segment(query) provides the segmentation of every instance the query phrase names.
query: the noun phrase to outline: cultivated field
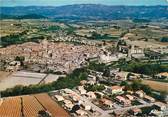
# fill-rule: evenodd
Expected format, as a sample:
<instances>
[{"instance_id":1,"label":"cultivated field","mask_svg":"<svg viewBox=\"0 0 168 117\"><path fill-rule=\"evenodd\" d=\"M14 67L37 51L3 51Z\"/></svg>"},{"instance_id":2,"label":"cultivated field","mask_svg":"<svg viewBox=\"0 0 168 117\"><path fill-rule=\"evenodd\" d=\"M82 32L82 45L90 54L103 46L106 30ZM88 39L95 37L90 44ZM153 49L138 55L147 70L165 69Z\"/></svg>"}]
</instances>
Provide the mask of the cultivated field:
<instances>
[{"instance_id":1,"label":"cultivated field","mask_svg":"<svg viewBox=\"0 0 168 117\"><path fill-rule=\"evenodd\" d=\"M45 107L46 107L49 112L53 114L51 115L54 117L68 117L68 115L64 109L62 108L56 103L46 94L38 94L34 96L36 97L36 99Z\"/></svg>"},{"instance_id":2,"label":"cultivated field","mask_svg":"<svg viewBox=\"0 0 168 117\"><path fill-rule=\"evenodd\" d=\"M49 75L42 73L36 73L25 71L19 71L15 73L12 73L12 74L8 76L9 75L5 72L6 73L2 72L5 75L3 75L4 77L0 79L0 91L4 90L8 88L11 88L17 85L22 85L27 86L31 84L46 83L53 82L51 81L56 81L60 76L61 75L57 75L49 74Z\"/></svg>"},{"instance_id":3,"label":"cultivated field","mask_svg":"<svg viewBox=\"0 0 168 117\"><path fill-rule=\"evenodd\" d=\"M35 100L37 99L32 96L26 95L28 96L24 96L22 97L23 103L23 112L25 117L33 117L37 116L38 112L42 110L44 110L44 109L40 103L37 102L39 101Z\"/></svg>"},{"instance_id":4,"label":"cultivated field","mask_svg":"<svg viewBox=\"0 0 168 117\"><path fill-rule=\"evenodd\" d=\"M24 117L38 117L38 112L42 110L48 111L51 115L53 117L67 117L69 116L68 113L55 102L50 98L48 94L42 93L44 94L28 95L15 97L3 98L3 101L0 107L0 117L20 117L24 115Z\"/></svg>"},{"instance_id":5,"label":"cultivated field","mask_svg":"<svg viewBox=\"0 0 168 117\"><path fill-rule=\"evenodd\" d=\"M22 116L21 111L21 104L20 106L21 102L20 97L12 97L8 98L5 98L2 103L0 107L0 117L21 117Z\"/></svg>"},{"instance_id":6,"label":"cultivated field","mask_svg":"<svg viewBox=\"0 0 168 117\"><path fill-rule=\"evenodd\" d=\"M142 83L148 85L153 89L159 91L164 91L168 92L168 83L161 82L155 81L146 80L142 80Z\"/></svg>"}]
</instances>

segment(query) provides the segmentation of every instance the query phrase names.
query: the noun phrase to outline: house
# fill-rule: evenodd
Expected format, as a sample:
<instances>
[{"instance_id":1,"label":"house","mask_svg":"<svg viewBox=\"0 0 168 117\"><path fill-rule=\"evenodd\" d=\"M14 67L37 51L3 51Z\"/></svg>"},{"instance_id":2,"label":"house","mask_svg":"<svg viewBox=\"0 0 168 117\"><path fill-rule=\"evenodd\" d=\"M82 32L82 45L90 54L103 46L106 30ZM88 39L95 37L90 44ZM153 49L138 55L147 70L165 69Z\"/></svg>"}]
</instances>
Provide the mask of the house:
<instances>
[{"instance_id":1,"label":"house","mask_svg":"<svg viewBox=\"0 0 168 117\"><path fill-rule=\"evenodd\" d=\"M96 96L94 92L90 91L87 93L86 94L87 97L92 99L96 99Z\"/></svg>"},{"instance_id":2,"label":"house","mask_svg":"<svg viewBox=\"0 0 168 117\"><path fill-rule=\"evenodd\" d=\"M131 101L124 98L125 97L120 96L116 96L116 100L122 104L125 106L123 107L130 106L131 105Z\"/></svg>"},{"instance_id":3,"label":"house","mask_svg":"<svg viewBox=\"0 0 168 117\"><path fill-rule=\"evenodd\" d=\"M62 89L61 91L62 93L71 94L75 92L70 89L66 88L64 89Z\"/></svg>"},{"instance_id":4,"label":"house","mask_svg":"<svg viewBox=\"0 0 168 117\"><path fill-rule=\"evenodd\" d=\"M80 100L80 96L78 94L72 93L73 94L69 94L69 97L75 102L79 102Z\"/></svg>"},{"instance_id":5,"label":"house","mask_svg":"<svg viewBox=\"0 0 168 117\"><path fill-rule=\"evenodd\" d=\"M132 94L133 94L133 91L129 90L127 90L127 93Z\"/></svg>"},{"instance_id":6,"label":"house","mask_svg":"<svg viewBox=\"0 0 168 117\"><path fill-rule=\"evenodd\" d=\"M161 115L163 115L163 112L155 109L151 110L150 115L152 115L152 116L156 116L156 117L162 117ZM163 117L164 117L164 116Z\"/></svg>"},{"instance_id":7,"label":"house","mask_svg":"<svg viewBox=\"0 0 168 117\"><path fill-rule=\"evenodd\" d=\"M157 74L156 77L162 79L168 79L168 72L164 72Z\"/></svg>"},{"instance_id":8,"label":"house","mask_svg":"<svg viewBox=\"0 0 168 117\"><path fill-rule=\"evenodd\" d=\"M113 106L113 104L111 100L105 98L101 98L103 99L100 99L100 102L104 105L110 108L114 107Z\"/></svg>"},{"instance_id":9,"label":"house","mask_svg":"<svg viewBox=\"0 0 168 117\"><path fill-rule=\"evenodd\" d=\"M54 97L58 100L56 101L63 101L65 99L63 97L59 95L55 95Z\"/></svg>"},{"instance_id":10,"label":"house","mask_svg":"<svg viewBox=\"0 0 168 117\"><path fill-rule=\"evenodd\" d=\"M65 106L66 109L71 110L73 108L74 104L70 103L66 103Z\"/></svg>"},{"instance_id":11,"label":"house","mask_svg":"<svg viewBox=\"0 0 168 117\"><path fill-rule=\"evenodd\" d=\"M135 96L136 95L141 98L143 98L145 96L145 92L141 91L143 90L139 90L135 92Z\"/></svg>"},{"instance_id":12,"label":"house","mask_svg":"<svg viewBox=\"0 0 168 117\"><path fill-rule=\"evenodd\" d=\"M110 69L110 75L112 76L116 74L120 71L120 68L115 68L117 69Z\"/></svg>"},{"instance_id":13,"label":"house","mask_svg":"<svg viewBox=\"0 0 168 117\"><path fill-rule=\"evenodd\" d=\"M9 63L9 66L7 66L6 71L12 72L17 71L18 71L21 65L21 62L19 61L13 61Z\"/></svg>"},{"instance_id":14,"label":"house","mask_svg":"<svg viewBox=\"0 0 168 117\"><path fill-rule=\"evenodd\" d=\"M134 97L131 95L127 94L126 97L130 100L132 100L130 101L134 100Z\"/></svg>"},{"instance_id":15,"label":"house","mask_svg":"<svg viewBox=\"0 0 168 117\"><path fill-rule=\"evenodd\" d=\"M145 100L151 103L151 102L155 102L155 99L154 98L147 95L145 95L144 97L144 101Z\"/></svg>"},{"instance_id":16,"label":"house","mask_svg":"<svg viewBox=\"0 0 168 117\"><path fill-rule=\"evenodd\" d=\"M69 100L65 100L62 102L66 105L64 105L66 109L71 110L73 108L74 104Z\"/></svg>"},{"instance_id":17,"label":"house","mask_svg":"<svg viewBox=\"0 0 168 117\"><path fill-rule=\"evenodd\" d=\"M69 100L64 100L63 103L66 104L70 104L73 103Z\"/></svg>"},{"instance_id":18,"label":"house","mask_svg":"<svg viewBox=\"0 0 168 117\"><path fill-rule=\"evenodd\" d=\"M82 116L87 115L87 112L83 110L80 109L76 111L76 112L78 116Z\"/></svg>"},{"instance_id":19,"label":"house","mask_svg":"<svg viewBox=\"0 0 168 117\"><path fill-rule=\"evenodd\" d=\"M84 103L82 103L81 106L86 110L91 110L91 105L87 105Z\"/></svg>"},{"instance_id":20,"label":"house","mask_svg":"<svg viewBox=\"0 0 168 117\"><path fill-rule=\"evenodd\" d=\"M123 81L127 80L127 75L128 77L129 72L126 72L122 71L117 73L116 72L115 79Z\"/></svg>"},{"instance_id":21,"label":"house","mask_svg":"<svg viewBox=\"0 0 168 117\"><path fill-rule=\"evenodd\" d=\"M88 82L85 80L84 80L80 81L81 86L82 85L84 85Z\"/></svg>"},{"instance_id":22,"label":"house","mask_svg":"<svg viewBox=\"0 0 168 117\"><path fill-rule=\"evenodd\" d=\"M166 110L167 107L165 106L167 105L161 102L157 102L153 105L157 108L156 109L163 111L161 110Z\"/></svg>"},{"instance_id":23,"label":"house","mask_svg":"<svg viewBox=\"0 0 168 117\"><path fill-rule=\"evenodd\" d=\"M134 108L130 110L130 113L135 116L143 112L142 111L142 110L138 108Z\"/></svg>"},{"instance_id":24,"label":"house","mask_svg":"<svg viewBox=\"0 0 168 117\"><path fill-rule=\"evenodd\" d=\"M93 81L96 81L96 76L92 75L88 75L88 80L91 81L89 80Z\"/></svg>"},{"instance_id":25,"label":"house","mask_svg":"<svg viewBox=\"0 0 168 117\"><path fill-rule=\"evenodd\" d=\"M108 87L107 86L107 91L108 93L117 94L122 94L123 92L123 87L121 86L114 85L116 86Z\"/></svg>"},{"instance_id":26,"label":"house","mask_svg":"<svg viewBox=\"0 0 168 117\"><path fill-rule=\"evenodd\" d=\"M100 63L107 63L117 61L119 60L118 56L115 54L111 54L108 52L109 53L105 52L107 53L103 53L99 55L99 59Z\"/></svg>"},{"instance_id":27,"label":"house","mask_svg":"<svg viewBox=\"0 0 168 117\"><path fill-rule=\"evenodd\" d=\"M98 98L98 95L101 99L104 95L104 93L100 92L96 91L98 92L95 92L95 93Z\"/></svg>"},{"instance_id":28,"label":"house","mask_svg":"<svg viewBox=\"0 0 168 117\"><path fill-rule=\"evenodd\" d=\"M93 81L91 80L86 83L92 85L96 84L96 81Z\"/></svg>"},{"instance_id":29,"label":"house","mask_svg":"<svg viewBox=\"0 0 168 117\"><path fill-rule=\"evenodd\" d=\"M83 86L78 86L77 88L81 95L82 94L86 94L87 91L85 90Z\"/></svg>"}]
</instances>

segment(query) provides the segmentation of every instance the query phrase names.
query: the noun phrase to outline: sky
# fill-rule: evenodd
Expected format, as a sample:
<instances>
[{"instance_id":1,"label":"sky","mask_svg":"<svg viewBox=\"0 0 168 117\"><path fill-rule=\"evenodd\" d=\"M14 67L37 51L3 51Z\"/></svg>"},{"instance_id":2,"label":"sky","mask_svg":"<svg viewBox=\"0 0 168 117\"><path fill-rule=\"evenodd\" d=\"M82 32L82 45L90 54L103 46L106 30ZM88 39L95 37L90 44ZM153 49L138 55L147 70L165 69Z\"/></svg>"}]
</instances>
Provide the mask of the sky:
<instances>
[{"instance_id":1,"label":"sky","mask_svg":"<svg viewBox=\"0 0 168 117\"><path fill-rule=\"evenodd\" d=\"M0 0L0 6L60 6L64 5L79 4L97 4L114 5L137 5L135 6L140 5L148 5L146 6L155 5L168 5L168 0Z\"/></svg>"}]
</instances>

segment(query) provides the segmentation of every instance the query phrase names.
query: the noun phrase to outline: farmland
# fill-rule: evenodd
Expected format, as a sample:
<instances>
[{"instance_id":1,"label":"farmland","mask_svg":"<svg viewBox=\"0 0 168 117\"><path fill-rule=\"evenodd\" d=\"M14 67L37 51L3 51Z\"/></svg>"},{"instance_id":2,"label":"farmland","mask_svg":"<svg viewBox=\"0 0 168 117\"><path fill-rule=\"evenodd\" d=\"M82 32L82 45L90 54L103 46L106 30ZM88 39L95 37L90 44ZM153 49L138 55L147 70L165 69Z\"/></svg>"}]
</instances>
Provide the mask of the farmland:
<instances>
[{"instance_id":1,"label":"farmland","mask_svg":"<svg viewBox=\"0 0 168 117\"><path fill-rule=\"evenodd\" d=\"M159 91L166 91L167 93L168 89L168 83L161 82L155 81L146 80L142 80L142 83L148 85L153 89Z\"/></svg>"},{"instance_id":2,"label":"farmland","mask_svg":"<svg viewBox=\"0 0 168 117\"><path fill-rule=\"evenodd\" d=\"M65 111L64 109L63 109L57 104L46 94L36 94L35 97L46 109L47 107L47 110L51 113L53 113L51 114L55 117L67 117L68 115Z\"/></svg>"},{"instance_id":3,"label":"farmland","mask_svg":"<svg viewBox=\"0 0 168 117\"><path fill-rule=\"evenodd\" d=\"M52 116L53 117L67 117L69 116L68 113L57 104L46 94L38 94L36 95L28 95L16 97L3 98L3 101L0 107L0 117L18 117L22 116L27 117L34 117L38 116L39 111L43 111L41 110L48 111Z\"/></svg>"},{"instance_id":4,"label":"farmland","mask_svg":"<svg viewBox=\"0 0 168 117\"><path fill-rule=\"evenodd\" d=\"M0 117L18 117L22 115L21 112L21 104L20 106L21 102L20 97L12 97L8 98L5 98L2 103L0 107Z\"/></svg>"},{"instance_id":5,"label":"farmland","mask_svg":"<svg viewBox=\"0 0 168 117\"><path fill-rule=\"evenodd\" d=\"M5 75L10 73L3 72L4 74L4 76L3 74L4 78L1 78L0 81L0 89L1 91L7 89L7 88L11 88L17 85L20 85L27 86L31 84L46 83L53 82L51 81L56 81L59 77L59 75L55 75L49 74L48 75L43 73L36 73L24 71L17 71L19 72L15 72L8 76L9 75Z\"/></svg>"}]
</instances>

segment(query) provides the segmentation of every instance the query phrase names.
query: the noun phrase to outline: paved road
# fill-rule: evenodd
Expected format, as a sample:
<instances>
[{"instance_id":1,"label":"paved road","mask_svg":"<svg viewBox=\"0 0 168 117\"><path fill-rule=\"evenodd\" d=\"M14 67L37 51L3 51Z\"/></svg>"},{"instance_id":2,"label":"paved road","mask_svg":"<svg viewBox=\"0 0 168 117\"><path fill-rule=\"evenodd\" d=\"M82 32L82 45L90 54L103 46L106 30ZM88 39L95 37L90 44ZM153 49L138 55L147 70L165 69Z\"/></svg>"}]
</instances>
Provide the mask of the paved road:
<instances>
[{"instance_id":1,"label":"paved road","mask_svg":"<svg viewBox=\"0 0 168 117\"><path fill-rule=\"evenodd\" d=\"M139 105L127 107L118 109L108 110L104 112L109 113L111 113L115 111L124 111L129 110L135 108L139 108L152 106L154 103L150 103L150 104Z\"/></svg>"}]
</instances>

